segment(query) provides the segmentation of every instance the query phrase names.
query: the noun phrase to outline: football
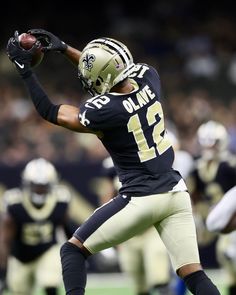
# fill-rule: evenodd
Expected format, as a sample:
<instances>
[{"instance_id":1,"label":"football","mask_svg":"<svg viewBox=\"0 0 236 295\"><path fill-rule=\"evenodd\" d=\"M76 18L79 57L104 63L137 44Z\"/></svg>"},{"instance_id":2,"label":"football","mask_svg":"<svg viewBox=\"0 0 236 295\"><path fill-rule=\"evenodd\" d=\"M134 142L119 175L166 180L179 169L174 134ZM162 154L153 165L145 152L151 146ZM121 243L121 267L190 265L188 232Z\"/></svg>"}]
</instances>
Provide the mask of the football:
<instances>
[{"instance_id":1,"label":"football","mask_svg":"<svg viewBox=\"0 0 236 295\"><path fill-rule=\"evenodd\" d=\"M37 40L36 37L30 34L26 33L22 33L19 37L20 46L26 50L27 50L31 49L33 45L34 45ZM41 62L44 56L44 54L41 49L41 47L39 47L36 51L32 58L31 67L37 67Z\"/></svg>"}]
</instances>

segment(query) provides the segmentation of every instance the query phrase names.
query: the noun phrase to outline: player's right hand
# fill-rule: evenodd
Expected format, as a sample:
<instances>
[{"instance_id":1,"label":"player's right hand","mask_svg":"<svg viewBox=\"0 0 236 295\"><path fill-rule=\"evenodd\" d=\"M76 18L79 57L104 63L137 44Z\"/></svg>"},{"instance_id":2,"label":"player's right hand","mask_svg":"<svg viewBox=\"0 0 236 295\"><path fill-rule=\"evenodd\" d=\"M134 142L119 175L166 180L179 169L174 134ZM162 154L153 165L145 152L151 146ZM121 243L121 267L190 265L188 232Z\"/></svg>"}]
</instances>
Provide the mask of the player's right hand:
<instances>
[{"instance_id":1,"label":"player's right hand","mask_svg":"<svg viewBox=\"0 0 236 295\"><path fill-rule=\"evenodd\" d=\"M26 33L29 33L35 36L41 43L43 47L42 50L44 52L51 51L55 51L63 53L67 49L68 45L53 34L43 29L31 29Z\"/></svg>"},{"instance_id":2,"label":"player's right hand","mask_svg":"<svg viewBox=\"0 0 236 295\"><path fill-rule=\"evenodd\" d=\"M34 46L31 49L27 50L23 49L20 45L19 40L19 35L18 31L15 31L14 36L9 39L8 42L6 49L7 54L9 58L14 64L15 65L17 70L22 77L25 78L31 73L31 64L32 58L35 52L40 46L40 42L36 42Z\"/></svg>"}]
</instances>

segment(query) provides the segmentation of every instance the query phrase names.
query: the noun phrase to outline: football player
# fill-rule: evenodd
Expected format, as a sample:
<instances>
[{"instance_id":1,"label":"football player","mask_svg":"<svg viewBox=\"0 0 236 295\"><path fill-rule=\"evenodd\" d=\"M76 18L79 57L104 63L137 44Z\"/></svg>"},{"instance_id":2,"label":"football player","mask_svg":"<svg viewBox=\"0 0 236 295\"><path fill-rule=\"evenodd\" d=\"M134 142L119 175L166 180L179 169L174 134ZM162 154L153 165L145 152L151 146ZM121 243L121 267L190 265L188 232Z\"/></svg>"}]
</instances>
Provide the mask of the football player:
<instances>
[{"instance_id":1,"label":"football player","mask_svg":"<svg viewBox=\"0 0 236 295\"><path fill-rule=\"evenodd\" d=\"M0 267L2 275L2 283L4 279L4 272L6 275L6 284L9 288L10 294L17 294L32 295L35 288L40 288L45 290L45 294L50 295L56 295L58 287L61 286L61 282L60 247L62 241L58 242L58 229L63 227L66 236L70 236L77 226L68 216L68 205L71 197L70 192L66 186L59 184L58 174L54 166L48 161L42 158L36 158L29 162L24 169L22 175L22 187L10 189L5 192L3 196L5 208L5 213L2 217L0 231Z\"/></svg>"},{"instance_id":2,"label":"football player","mask_svg":"<svg viewBox=\"0 0 236 295\"><path fill-rule=\"evenodd\" d=\"M211 120L199 126L197 135L201 150L201 156L197 161L196 166L191 176L189 183L189 188L192 192L194 213L196 218L198 242L199 243L200 251L212 245L216 244L216 257L221 266L227 270L229 269L229 264L231 270L233 270L232 261L230 262L229 258L224 257L231 239L234 241L233 234L229 236L220 236L217 234L217 230L209 230L206 225L207 218L210 211L222 198L226 192L236 185L236 173L234 156L229 153L228 148L228 134L226 129L221 123ZM236 272L231 273L231 277L234 277L234 280L230 282L229 290L229 294L235 294L236 290ZM211 222L213 229L218 227L218 224L223 225L228 216L226 215L223 219L219 219L215 225ZM209 216L210 221L212 217Z\"/></svg>"},{"instance_id":3,"label":"football player","mask_svg":"<svg viewBox=\"0 0 236 295\"><path fill-rule=\"evenodd\" d=\"M197 138L200 145L201 154L199 158L197 159L195 167L188 180L189 187L194 205L195 218L199 227L197 227L198 233L198 241L200 246L208 245L215 239L217 238L215 234L209 232L204 224L207 216L209 212L209 208L217 203L222 198L223 194L236 184L236 179L235 160L231 154L229 153L227 148L228 144L228 136L226 128L221 123L211 120L199 126L197 133Z\"/></svg>"},{"instance_id":4,"label":"football player","mask_svg":"<svg viewBox=\"0 0 236 295\"><path fill-rule=\"evenodd\" d=\"M178 171L172 169L174 154L172 146L166 135L164 118L161 101L161 85L159 76L155 68L150 65L133 62L133 58L128 48L122 42L109 38L100 38L93 40L86 45L82 52L66 44L53 34L41 29L35 29L29 31L43 42L43 51L60 51L78 68L79 78L83 86L93 97L84 102L78 107L66 104L55 105L51 101L38 81L31 67L32 56L41 45L39 40L30 50L21 49L17 32L8 40L7 53L27 87L37 112L46 120L50 122L77 132L94 134L100 139L112 157L119 179L122 185L117 196L96 210L75 232L69 241L64 244L61 249L61 260L63 271L63 277L66 294L79 295L85 293L86 279L86 258L90 255L123 242L149 228L154 226L158 232L168 251L174 270L184 281L193 294L220 294L217 288L202 269L199 257L194 221L192 213L191 200L184 181Z\"/></svg>"}]
</instances>

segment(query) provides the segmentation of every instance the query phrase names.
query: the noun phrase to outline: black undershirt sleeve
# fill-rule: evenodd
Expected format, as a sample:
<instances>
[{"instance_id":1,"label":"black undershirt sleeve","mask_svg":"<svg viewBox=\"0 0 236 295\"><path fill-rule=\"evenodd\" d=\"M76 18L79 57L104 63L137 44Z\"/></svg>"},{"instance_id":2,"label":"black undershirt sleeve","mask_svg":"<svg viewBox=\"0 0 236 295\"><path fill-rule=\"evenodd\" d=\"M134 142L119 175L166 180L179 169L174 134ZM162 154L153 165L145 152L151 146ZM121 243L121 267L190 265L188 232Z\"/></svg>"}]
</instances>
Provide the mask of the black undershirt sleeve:
<instances>
[{"instance_id":1,"label":"black undershirt sleeve","mask_svg":"<svg viewBox=\"0 0 236 295\"><path fill-rule=\"evenodd\" d=\"M57 118L58 112L60 105L56 105L51 102L47 95L44 91L42 87L35 74L33 74L28 76L23 79L28 90L33 103L37 111L40 115L42 117L46 120L54 124L58 124L57 122Z\"/></svg>"}]
</instances>

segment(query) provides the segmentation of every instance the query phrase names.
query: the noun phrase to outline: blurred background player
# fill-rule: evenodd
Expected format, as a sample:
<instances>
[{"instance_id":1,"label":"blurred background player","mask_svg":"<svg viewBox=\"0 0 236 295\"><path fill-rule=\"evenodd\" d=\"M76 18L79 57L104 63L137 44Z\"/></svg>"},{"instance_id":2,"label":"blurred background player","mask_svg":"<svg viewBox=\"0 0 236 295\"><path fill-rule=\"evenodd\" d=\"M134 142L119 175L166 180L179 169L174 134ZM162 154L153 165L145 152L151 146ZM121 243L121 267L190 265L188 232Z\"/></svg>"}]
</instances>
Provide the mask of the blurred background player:
<instances>
[{"instance_id":1,"label":"blurred background player","mask_svg":"<svg viewBox=\"0 0 236 295\"><path fill-rule=\"evenodd\" d=\"M231 295L236 294L236 230L235 232L236 226L236 186L228 191L224 196L211 210L206 220L207 229L211 232L217 233L221 234L219 238L217 256L218 260L220 264L226 271L228 278L228 292L227 294Z\"/></svg>"},{"instance_id":2,"label":"blurred background player","mask_svg":"<svg viewBox=\"0 0 236 295\"><path fill-rule=\"evenodd\" d=\"M224 260L226 244L223 237L219 237L217 233L213 231L209 231L206 225L206 220L211 208L219 202L227 191L236 185L235 157L228 152L228 142L229 142L227 130L221 123L211 120L199 126L197 135L201 150L201 155L196 161L195 167L188 180L188 185L192 198L194 214L197 228L197 233L200 255L203 255L205 249L212 247L211 248L212 257L207 256L213 265L215 259L223 268L227 268L225 265L229 263ZM233 285L229 287L229 295L236 294L236 280L234 280Z\"/></svg>"},{"instance_id":3,"label":"blurred background player","mask_svg":"<svg viewBox=\"0 0 236 295\"><path fill-rule=\"evenodd\" d=\"M71 198L71 194L67 187L59 183L58 173L52 163L42 158L36 158L29 162L25 167L22 174L22 187L11 189L6 191L3 196L5 212L1 219L0 259L1 279L3 285L6 274L6 284L11 294L16 294L33 295L36 288L44 289L46 295L55 295L62 281L59 251L60 243L60 235L63 238L58 229L63 228L65 235L69 237L77 226L69 217L68 212L68 205Z\"/></svg>"},{"instance_id":4,"label":"blurred background player","mask_svg":"<svg viewBox=\"0 0 236 295\"><path fill-rule=\"evenodd\" d=\"M197 225L199 247L206 246L213 242L217 238L215 234L209 232L205 225L205 221L211 207L217 203L223 196L225 192L226 192L236 184L235 158L228 152L228 134L226 128L221 123L211 120L198 127L197 136L200 148L200 157L195 161L195 166L188 180L188 187L191 193L194 210L195 218Z\"/></svg>"}]
</instances>

